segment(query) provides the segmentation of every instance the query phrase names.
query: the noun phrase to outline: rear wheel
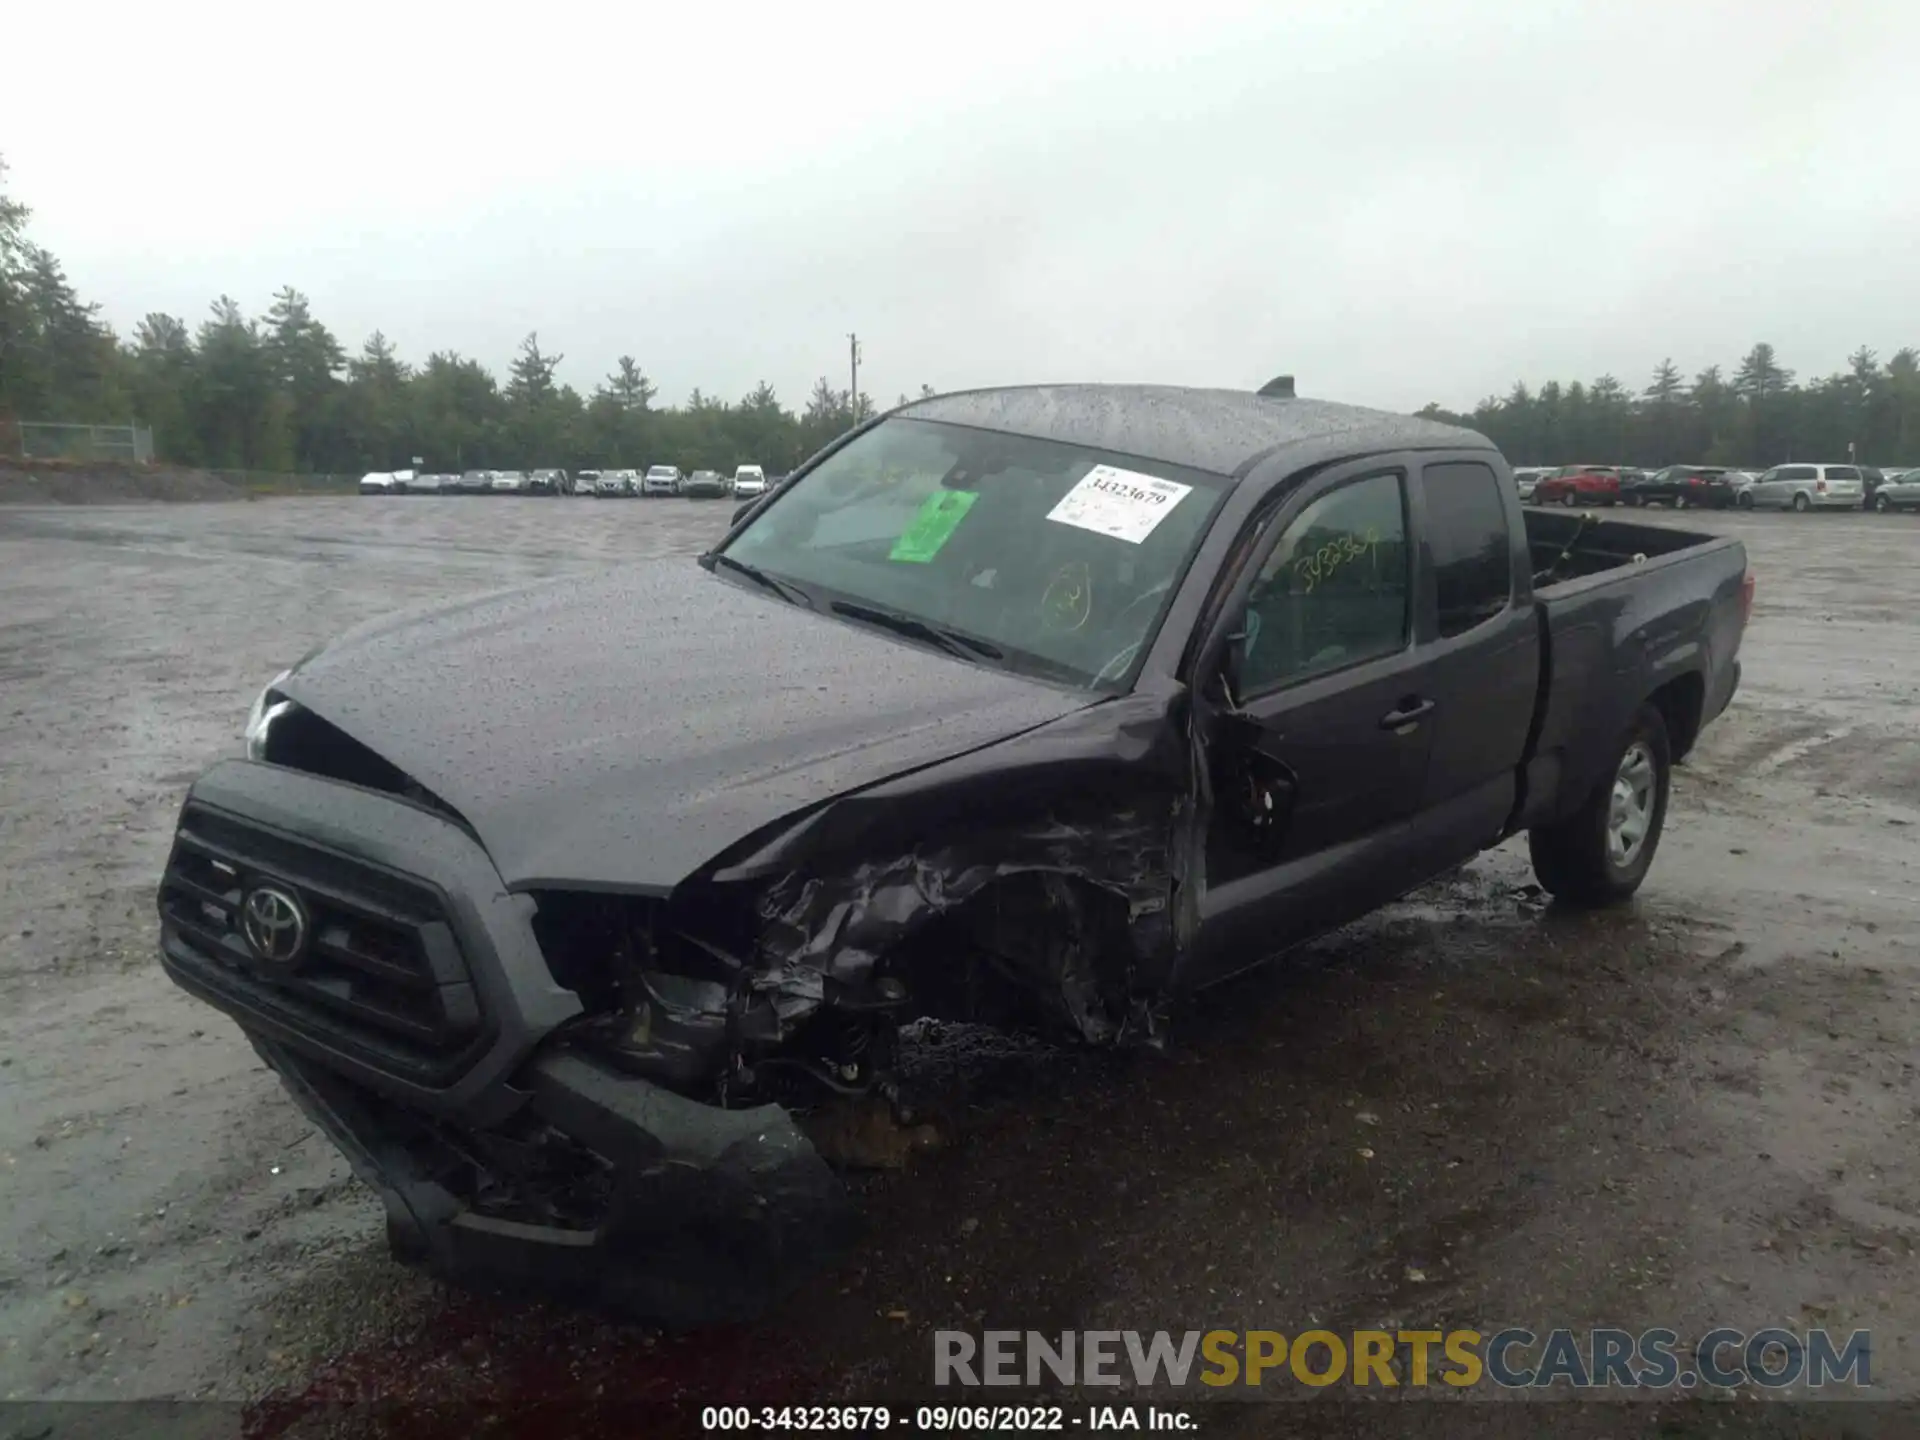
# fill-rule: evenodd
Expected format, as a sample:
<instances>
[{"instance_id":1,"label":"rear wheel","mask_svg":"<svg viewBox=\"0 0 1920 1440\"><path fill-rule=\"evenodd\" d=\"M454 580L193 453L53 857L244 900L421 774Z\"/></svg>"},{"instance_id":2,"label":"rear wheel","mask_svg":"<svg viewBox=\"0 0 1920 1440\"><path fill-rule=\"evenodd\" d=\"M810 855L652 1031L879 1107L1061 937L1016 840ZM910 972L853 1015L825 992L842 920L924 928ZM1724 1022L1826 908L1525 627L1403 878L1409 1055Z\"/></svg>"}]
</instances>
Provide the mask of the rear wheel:
<instances>
[{"instance_id":1,"label":"rear wheel","mask_svg":"<svg viewBox=\"0 0 1920 1440\"><path fill-rule=\"evenodd\" d=\"M1576 492L1570 489L1561 495L1561 502L1563 506L1570 508L1577 506L1579 498Z\"/></svg>"},{"instance_id":2,"label":"rear wheel","mask_svg":"<svg viewBox=\"0 0 1920 1440\"><path fill-rule=\"evenodd\" d=\"M1741 492L1736 498L1735 502L1736 508L1747 510L1754 510L1754 501L1751 493Z\"/></svg>"},{"instance_id":3,"label":"rear wheel","mask_svg":"<svg viewBox=\"0 0 1920 1440\"><path fill-rule=\"evenodd\" d=\"M1643 705L1618 745L1611 768L1573 815L1558 824L1534 828L1529 834L1530 855L1540 885L1565 903L1586 906L1602 905L1626 899L1639 888L1653 860L1662 833L1670 786L1671 753L1668 733L1661 713L1651 705Z\"/></svg>"},{"instance_id":4,"label":"rear wheel","mask_svg":"<svg viewBox=\"0 0 1920 1440\"><path fill-rule=\"evenodd\" d=\"M1880 513L1889 513L1895 508L1890 499L1882 494L1875 497L1873 508Z\"/></svg>"},{"instance_id":5,"label":"rear wheel","mask_svg":"<svg viewBox=\"0 0 1920 1440\"><path fill-rule=\"evenodd\" d=\"M1798 513L1805 513L1811 509L1809 497L1803 492L1795 494L1792 504L1792 509Z\"/></svg>"}]
</instances>

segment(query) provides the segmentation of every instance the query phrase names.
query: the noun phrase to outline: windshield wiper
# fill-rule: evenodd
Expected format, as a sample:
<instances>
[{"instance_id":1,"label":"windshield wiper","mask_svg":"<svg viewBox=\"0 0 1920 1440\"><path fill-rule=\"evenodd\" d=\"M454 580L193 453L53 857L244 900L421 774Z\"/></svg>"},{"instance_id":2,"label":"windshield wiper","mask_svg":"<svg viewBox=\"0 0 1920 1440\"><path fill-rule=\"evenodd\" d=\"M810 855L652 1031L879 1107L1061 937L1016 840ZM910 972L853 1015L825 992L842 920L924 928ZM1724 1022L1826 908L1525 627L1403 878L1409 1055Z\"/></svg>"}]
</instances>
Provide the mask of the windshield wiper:
<instances>
[{"instance_id":1,"label":"windshield wiper","mask_svg":"<svg viewBox=\"0 0 1920 1440\"><path fill-rule=\"evenodd\" d=\"M913 616L879 609L852 602L834 601L829 606L835 613L874 624L907 638L923 640L959 658L998 661L1005 659L1005 652L991 643Z\"/></svg>"},{"instance_id":2,"label":"windshield wiper","mask_svg":"<svg viewBox=\"0 0 1920 1440\"><path fill-rule=\"evenodd\" d=\"M716 553L711 557L715 565L723 565L791 603L811 609L813 605L811 599L796 586L776 578L750 564L740 561L725 553Z\"/></svg>"}]
</instances>

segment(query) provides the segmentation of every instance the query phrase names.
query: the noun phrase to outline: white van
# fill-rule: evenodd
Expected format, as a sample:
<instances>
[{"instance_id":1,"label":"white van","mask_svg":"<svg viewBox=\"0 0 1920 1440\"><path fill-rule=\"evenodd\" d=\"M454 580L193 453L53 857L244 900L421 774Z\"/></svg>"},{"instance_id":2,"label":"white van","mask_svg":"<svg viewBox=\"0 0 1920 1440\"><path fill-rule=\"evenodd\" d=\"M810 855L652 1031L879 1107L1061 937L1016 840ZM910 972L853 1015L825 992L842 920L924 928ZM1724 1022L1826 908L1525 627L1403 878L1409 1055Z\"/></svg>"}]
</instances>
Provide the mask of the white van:
<instances>
[{"instance_id":1,"label":"white van","mask_svg":"<svg viewBox=\"0 0 1920 1440\"><path fill-rule=\"evenodd\" d=\"M742 465L737 468L734 476L732 490L735 497L741 499L753 498L763 495L767 488L767 481L762 467L758 465Z\"/></svg>"},{"instance_id":2,"label":"white van","mask_svg":"<svg viewBox=\"0 0 1920 1440\"><path fill-rule=\"evenodd\" d=\"M1814 509L1861 509L1864 501L1864 484L1860 469L1853 465L1786 464L1774 467L1763 473L1753 485L1739 495L1738 502L1742 507L1760 509L1778 508L1804 512Z\"/></svg>"}]
</instances>

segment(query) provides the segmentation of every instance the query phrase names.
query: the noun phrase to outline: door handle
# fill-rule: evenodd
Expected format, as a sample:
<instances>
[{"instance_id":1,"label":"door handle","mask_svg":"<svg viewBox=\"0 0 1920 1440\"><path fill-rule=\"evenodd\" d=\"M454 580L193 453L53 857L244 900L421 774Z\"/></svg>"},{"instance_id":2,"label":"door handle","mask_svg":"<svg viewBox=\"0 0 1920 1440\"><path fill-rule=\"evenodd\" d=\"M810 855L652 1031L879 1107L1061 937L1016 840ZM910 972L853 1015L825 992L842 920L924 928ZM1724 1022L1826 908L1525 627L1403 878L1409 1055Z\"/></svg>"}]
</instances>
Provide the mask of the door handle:
<instances>
[{"instance_id":1,"label":"door handle","mask_svg":"<svg viewBox=\"0 0 1920 1440\"><path fill-rule=\"evenodd\" d=\"M1402 701L1399 707L1382 717L1379 723L1382 729L1397 730L1415 723L1427 716L1436 708L1433 700L1408 697Z\"/></svg>"}]
</instances>

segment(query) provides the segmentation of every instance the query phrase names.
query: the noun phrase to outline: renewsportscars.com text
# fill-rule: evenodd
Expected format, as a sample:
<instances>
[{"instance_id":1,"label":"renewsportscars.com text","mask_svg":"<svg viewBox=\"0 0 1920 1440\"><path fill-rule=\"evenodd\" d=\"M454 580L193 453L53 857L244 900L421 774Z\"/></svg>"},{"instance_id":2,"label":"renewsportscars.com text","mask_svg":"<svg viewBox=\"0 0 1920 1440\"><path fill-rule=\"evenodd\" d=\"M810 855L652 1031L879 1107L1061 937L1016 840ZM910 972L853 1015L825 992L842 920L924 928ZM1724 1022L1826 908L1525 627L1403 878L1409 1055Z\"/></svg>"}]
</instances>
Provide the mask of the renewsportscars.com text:
<instances>
[{"instance_id":1,"label":"renewsportscars.com text","mask_svg":"<svg viewBox=\"0 0 1920 1440\"><path fill-rule=\"evenodd\" d=\"M1688 1339L1669 1329L1555 1329L1540 1333L1510 1327L1487 1335L1475 1330L1245 1331L1137 1332L938 1331L934 1336L934 1381L937 1386L1099 1385L1257 1387L1270 1382L1388 1388L1452 1387L1677 1389L1848 1385L1862 1390L1872 1385L1870 1331L1858 1330L1838 1339L1823 1328L1800 1332L1771 1328L1748 1332L1723 1327Z\"/></svg>"}]
</instances>

